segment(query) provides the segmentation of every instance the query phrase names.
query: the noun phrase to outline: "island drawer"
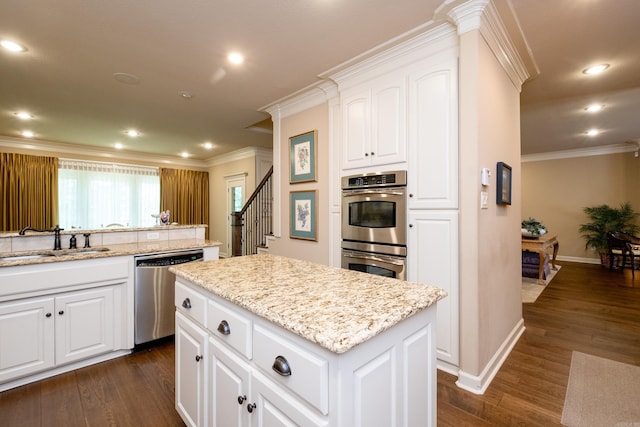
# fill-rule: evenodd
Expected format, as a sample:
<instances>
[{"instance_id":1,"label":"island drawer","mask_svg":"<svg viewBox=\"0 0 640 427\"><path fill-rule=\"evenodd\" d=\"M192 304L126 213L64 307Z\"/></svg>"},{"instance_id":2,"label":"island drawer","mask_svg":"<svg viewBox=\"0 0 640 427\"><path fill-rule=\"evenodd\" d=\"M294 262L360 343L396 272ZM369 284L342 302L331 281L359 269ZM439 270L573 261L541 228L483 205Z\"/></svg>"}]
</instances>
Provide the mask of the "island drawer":
<instances>
[{"instance_id":1,"label":"island drawer","mask_svg":"<svg viewBox=\"0 0 640 427\"><path fill-rule=\"evenodd\" d=\"M175 305L178 310L202 325L206 325L206 318L207 298L193 289L178 281L176 281L175 292Z\"/></svg>"},{"instance_id":2,"label":"island drawer","mask_svg":"<svg viewBox=\"0 0 640 427\"><path fill-rule=\"evenodd\" d=\"M306 350L291 340L259 324L254 324L254 362L268 377L291 390L325 415L328 415L329 362L315 353Z\"/></svg>"},{"instance_id":3,"label":"island drawer","mask_svg":"<svg viewBox=\"0 0 640 427\"><path fill-rule=\"evenodd\" d=\"M214 300L210 299L208 305L207 329L225 343L236 350L248 359L252 359L252 323L250 319L238 311L227 307L219 303Z\"/></svg>"}]
</instances>

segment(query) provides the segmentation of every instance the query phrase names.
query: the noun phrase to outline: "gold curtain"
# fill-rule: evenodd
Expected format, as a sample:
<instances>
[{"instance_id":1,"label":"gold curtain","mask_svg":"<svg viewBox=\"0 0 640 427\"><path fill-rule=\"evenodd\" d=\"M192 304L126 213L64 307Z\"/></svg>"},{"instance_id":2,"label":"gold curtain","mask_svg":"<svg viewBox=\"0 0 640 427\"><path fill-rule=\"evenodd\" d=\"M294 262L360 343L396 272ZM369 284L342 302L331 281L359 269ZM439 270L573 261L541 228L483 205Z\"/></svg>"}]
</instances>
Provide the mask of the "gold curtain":
<instances>
[{"instance_id":1,"label":"gold curtain","mask_svg":"<svg viewBox=\"0 0 640 427\"><path fill-rule=\"evenodd\" d=\"M38 228L52 228L57 224L58 218L58 159L53 157L36 156L11 153L0 153L0 231L15 231L27 226Z\"/></svg>"},{"instance_id":2,"label":"gold curtain","mask_svg":"<svg viewBox=\"0 0 640 427\"><path fill-rule=\"evenodd\" d=\"M160 168L160 207L162 211L170 210L170 221L182 224L208 224L209 220L209 181L208 172ZM208 226L205 230L205 237L208 238Z\"/></svg>"}]
</instances>

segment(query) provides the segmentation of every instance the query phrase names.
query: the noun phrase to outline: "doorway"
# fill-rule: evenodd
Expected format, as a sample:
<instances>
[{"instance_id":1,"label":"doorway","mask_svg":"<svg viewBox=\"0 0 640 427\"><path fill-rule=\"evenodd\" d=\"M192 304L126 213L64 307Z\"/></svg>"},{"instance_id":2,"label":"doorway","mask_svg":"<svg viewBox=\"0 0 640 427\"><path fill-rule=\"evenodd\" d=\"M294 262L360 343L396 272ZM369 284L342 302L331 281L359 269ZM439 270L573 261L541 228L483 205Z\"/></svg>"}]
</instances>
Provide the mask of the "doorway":
<instances>
[{"instance_id":1,"label":"doorway","mask_svg":"<svg viewBox=\"0 0 640 427\"><path fill-rule=\"evenodd\" d=\"M240 211L244 205L246 194L245 195L246 181L246 172L241 174L236 174L225 177L226 181L226 191L227 195L226 200L227 223L226 244L226 256L231 257L232 253L231 242L232 242L231 213Z\"/></svg>"}]
</instances>

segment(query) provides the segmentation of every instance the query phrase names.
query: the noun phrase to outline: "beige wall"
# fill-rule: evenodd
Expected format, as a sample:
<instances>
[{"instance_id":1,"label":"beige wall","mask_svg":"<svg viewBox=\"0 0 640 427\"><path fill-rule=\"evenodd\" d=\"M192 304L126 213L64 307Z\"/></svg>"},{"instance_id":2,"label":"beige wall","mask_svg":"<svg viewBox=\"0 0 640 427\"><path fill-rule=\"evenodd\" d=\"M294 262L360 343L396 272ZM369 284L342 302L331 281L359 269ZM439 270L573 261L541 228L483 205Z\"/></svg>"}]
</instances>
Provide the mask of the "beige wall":
<instances>
[{"instance_id":1,"label":"beige wall","mask_svg":"<svg viewBox=\"0 0 640 427\"><path fill-rule=\"evenodd\" d=\"M281 124L281 156L280 160L281 168L281 217L274 220L280 221L282 236L270 245L270 253L329 265L330 261L329 240L329 190L330 184L329 175L329 131L328 104L323 104L282 119ZM317 130L317 182L302 183L291 185L289 181L289 138L310 131ZM290 191L307 191L310 190L317 190L317 241L309 241L290 238L289 213L289 197Z\"/></svg>"},{"instance_id":2,"label":"beige wall","mask_svg":"<svg viewBox=\"0 0 640 427\"><path fill-rule=\"evenodd\" d=\"M256 173L255 168L256 160L254 156L250 156L239 160L234 160L221 164L209 167L210 201L209 239L222 242L220 252L222 256L229 256L231 253L230 243L227 238L228 222L227 202L226 181L229 176L241 174L246 174L245 202L255 189L256 177Z\"/></svg>"},{"instance_id":3,"label":"beige wall","mask_svg":"<svg viewBox=\"0 0 640 427\"><path fill-rule=\"evenodd\" d=\"M585 251L585 242L578 232L579 225L588 221L583 212L584 207L607 204L613 207L625 202L630 202L636 211L640 212L640 192L637 187L640 180L640 158L636 158L632 152L540 161L522 162L522 219L532 217L544 223L549 231L558 234L560 259L599 263L599 257L591 250Z\"/></svg>"},{"instance_id":4,"label":"beige wall","mask_svg":"<svg viewBox=\"0 0 640 427\"><path fill-rule=\"evenodd\" d=\"M480 377L487 368L496 363L492 358L501 351L501 347L511 336L522 320L521 291L521 277L520 216L521 211L520 170L519 90L514 86L478 31L472 31L461 35L460 56L460 258L460 329L461 371L471 377ZM513 167L512 206L496 206L496 164L500 160ZM480 171L484 166L492 171L490 186L483 190L488 192L489 204L488 209L480 209Z\"/></svg>"}]
</instances>

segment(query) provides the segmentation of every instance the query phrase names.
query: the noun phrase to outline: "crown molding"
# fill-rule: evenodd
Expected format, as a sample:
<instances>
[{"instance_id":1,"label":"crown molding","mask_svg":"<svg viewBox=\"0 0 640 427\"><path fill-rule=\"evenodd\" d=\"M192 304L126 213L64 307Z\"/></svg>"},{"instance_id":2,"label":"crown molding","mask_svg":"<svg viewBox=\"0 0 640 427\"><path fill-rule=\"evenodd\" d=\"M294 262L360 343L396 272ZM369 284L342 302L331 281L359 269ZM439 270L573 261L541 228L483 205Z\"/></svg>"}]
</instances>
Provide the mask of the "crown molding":
<instances>
[{"instance_id":1,"label":"crown molding","mask_svg":"<svg viewBox=\"0 0 640 427\"><path fill-rule=\"evenodd\" d=\"M509 77L515 87L520 91L523 83L533 75L539 72L512 8L508 5L499 11L494 1L488 0L472 0L449 10L448 15L457 25L459 35L474 30L478 30L498 61ZM505 21L510 23L508 29Z\"/></svg>"},{"instance_id":2,"label":"crown molding","mask_svg":"<svg viewBox=\"0 0 640 427\"><path fill-rule=\"evenodd\" d=\"M565 150L552 152L531 154L521 156L521 163L555 160L562 159L575 158L625 153L636 152L637 148L628 144L615 144L606 146L586 148L582 149Z\"/></svg>"},{"instance_id":3,"label":"crown molding","mask_svg":"<svg viewBox=\"0 0 640 427\"><path fill-rule=\"evenodd\" d=\"M235 151L211 158L206 161L206 166L210 167L219 165L248 158L259 157L265 157L272 156L272 150L262 148L258 147L247 147Z\"/></svg>"},{"instance_id":4,"label":"crown molding","mask_svg":"<svg viewBox=\"0 0 640 427\"><path fill-rule=\"evenodd\" d=\"M204 160L187 159L130 151L120 151L116 152L95 147L86 146L75 144L71 144L29 139L29 140L2 136L0 139L0 148L4 147L10 149L14 152L29 153L50 153L56 155L66 155L72 157L81 157L102 158L117 162L122 160L139 162L143 164L152 164L184 167L202 170L206 169L207 166Z\"/></svg>"},{"instance_id":5,"label":"crown molding","mask_svg":"<svg viewBox=\"0 0 640 427\"><path fill-rule=\"evenodd\" d=\"M274 123L277 116L281 119L301 112L324 103L338 94L336 84L330 81L324 80L308 86L276 101L263 107L259 108L259 111L268 112L274 119Z\"/></svg>"},{"instance_id":6,"label":"crown molding","mask_svg":"<svg viewBox=\"0 0 640 427\"><path fill-rule=\"evenodd\" d=\"M371 79L388 73L411 64L435 54L443 50L457 48L458 44L455 29L450 23L445 22L435 26L431 21L427 27L423 26L418 28L429 28L409 39L401 38L403 42L391 46L386 50L380 52L346 68L345 64L352 64L352 60L331 69L319 76L330 79L338 84L340 91Z\"/></svg>"}]
</instances>

